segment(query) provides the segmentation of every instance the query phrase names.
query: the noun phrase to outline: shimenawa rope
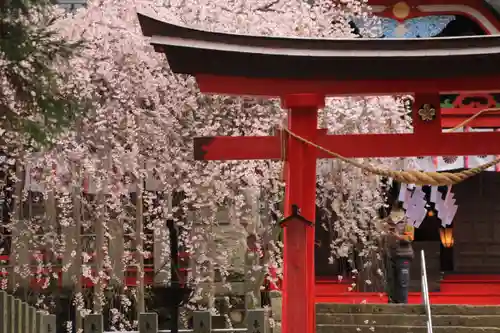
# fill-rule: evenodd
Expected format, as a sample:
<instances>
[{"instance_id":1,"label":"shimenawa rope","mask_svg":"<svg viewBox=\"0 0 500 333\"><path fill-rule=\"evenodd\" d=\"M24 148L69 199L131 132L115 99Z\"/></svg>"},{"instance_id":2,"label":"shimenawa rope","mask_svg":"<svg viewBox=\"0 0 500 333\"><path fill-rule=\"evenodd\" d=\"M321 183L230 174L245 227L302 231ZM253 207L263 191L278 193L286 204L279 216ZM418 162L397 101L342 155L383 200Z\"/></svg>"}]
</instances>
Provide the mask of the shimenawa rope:
<instances>
[{"instance_id":1,"label":"shimenawa rope","mask_svg":"<svg viewBox=\"0 0 500 333\"><path fill-rule=\"evenodd\" d=\"M362 164L353 159L347 158L339 154L314 143L300 136L289 130L286 126L281 126L284 131L296 139L345 162L361 169L367 172L381 176L390 177L399 182L408 184L441 186L448 185L453 185L461 182L499 163L500 163L500 157L492 161L471 169L465 170L457 173L441 172L425 172L413 170L405 171L397 171L379 168L368 164ZM448 131L452 132L466 125L481 114L489 112L499 112L500 108L488 108L480 111Z\"/></svg>"}]
</instances>

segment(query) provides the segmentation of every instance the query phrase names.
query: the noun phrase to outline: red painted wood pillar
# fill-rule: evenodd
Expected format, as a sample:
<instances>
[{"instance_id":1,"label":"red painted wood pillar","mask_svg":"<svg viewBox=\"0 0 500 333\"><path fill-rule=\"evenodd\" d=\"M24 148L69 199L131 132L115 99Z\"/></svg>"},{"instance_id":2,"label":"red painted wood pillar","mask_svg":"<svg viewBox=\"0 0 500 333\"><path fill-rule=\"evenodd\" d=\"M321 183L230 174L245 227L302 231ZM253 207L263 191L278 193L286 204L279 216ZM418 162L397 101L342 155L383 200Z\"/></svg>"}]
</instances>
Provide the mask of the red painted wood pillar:
<instances>
[{"instance_id":1,"label":"red painted wood pillar","mask_svg":"<svg viewBox=\"0 0 500 333\"><path fill-rule=\"evenodd\" d=\"M314 261L314 226L309 225L298 219L286 223L284 230L284 264L283 287L282 320L282 333L315 333L315 315L314 288L315 284ZM316 179L316 161L317 153L316 149L289 136L286 153L286 166L285 218L292 215L292 205L296 205L300 210L300 215L311 222L315 223ZM317 134L317 118L318 108L324 107L324 97L313 94L289 95L282 99L283 107L288 109L288 128L295 133L303 137L314 141Z\"/></svg>"}]
</instances>

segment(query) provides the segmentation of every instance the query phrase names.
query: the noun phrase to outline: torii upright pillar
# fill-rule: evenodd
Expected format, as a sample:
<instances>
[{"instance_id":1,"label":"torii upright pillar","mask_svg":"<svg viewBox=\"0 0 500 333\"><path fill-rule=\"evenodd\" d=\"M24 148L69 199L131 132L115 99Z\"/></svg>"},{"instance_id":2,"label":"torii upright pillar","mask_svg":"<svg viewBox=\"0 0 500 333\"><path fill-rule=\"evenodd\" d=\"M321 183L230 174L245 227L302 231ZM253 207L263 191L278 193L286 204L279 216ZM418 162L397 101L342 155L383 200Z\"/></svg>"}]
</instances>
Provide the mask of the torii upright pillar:
<instances>
[{"instance_id":1,"label":"torii upright pillar","mask_svg":"<svg viewBox=\"0 0 500 333\"><path fill-rule=\"evenodd\" d=\"M315 148L288 136L285 165L286 187L285 193L284 258L283 286L282 327L283 332L315 332L314 290L315 286L314 253L315 230L313 225L315 220L316 184L316 158L317 152ZM286 95L282 100L283 107L288 110L288 128L295 133L314 142L317 134L317 117L318 109L324 106L324 96L313 94Z\"/></svg>"},{"instance_id":2,"label":"torii upright pillar","mask_svg":"<svg viewBox=\"0 0 500 333\"><path fill-rule=\"evenodd\" d=\"M316 144L348 157L450 156L500 154L500 132L446 133L442 132L439 105L439 92L500 91L500 36L421 40L359 39L346 39L336 40L280 38L229 34L198 30L160 21L139 13L139 19L144 35L151 37L151 43L157 52L165 53L173 73L194 75L201 92L206 93L278 97L288 111L289 129L294 133ZM286 156L282 156L283 143L279 135L244 137L214 137L196 138L194 144L195 160L244 160L257 159L286 160L285 237L283 296L283 333L313 333L315 329L314 304L314 230L311 226L315 219L316 159L332 157L288 135L286 146ZM415 98L414 133L330 135L317 128L317 109L323 106L325 96L366 95L387 95L392 94L413 94Z\"/></svg>"}]
</instances>

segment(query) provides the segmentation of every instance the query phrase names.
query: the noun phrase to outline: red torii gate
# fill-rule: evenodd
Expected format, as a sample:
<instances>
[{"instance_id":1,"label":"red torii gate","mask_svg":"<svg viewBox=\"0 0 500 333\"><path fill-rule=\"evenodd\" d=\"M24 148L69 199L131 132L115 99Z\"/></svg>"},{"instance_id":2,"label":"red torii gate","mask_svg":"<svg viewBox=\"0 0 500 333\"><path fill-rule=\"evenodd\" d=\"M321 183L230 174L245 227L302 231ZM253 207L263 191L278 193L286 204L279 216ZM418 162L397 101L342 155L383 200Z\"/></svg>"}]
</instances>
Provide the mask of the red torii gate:
<instances>
[{"instance_id":1,"label":"red torii gate","mask_svg":"<svg viewBox=\"0 0 500 333\"><path fill-rule=\"evenodd\" d=\"M150 37L155 50L166 54L170 66L174 73L194 75L202 92L207 93L279 97L288 112L288 129L308 140L347 157L385 157L500 154L500 132L446 133L442 132L439 93L449 93L500 90L500 36L440 39L388 40L366 40L362 39L342 40L302 39L248 36L202 31L163 22L139 13L143 35ZM286 333L311 333L315 331L314 290L314 229L309 226L315 219L316 159L331 157L318 151L313 147L288 136L286 144L286 179L285 220L292 219L285 229L282 329ZM355 95L408 94L414 94L413 133L401 134L327 135L324 130L317 129L317 110L323 106L325 96ZM195 158L203 160L256 159L282 159L282 144L280 136L255 137L212 137L196 139L194 145ZM435 113L428 118L417 111L434 109Z\"/></svg>"}]
</instances>

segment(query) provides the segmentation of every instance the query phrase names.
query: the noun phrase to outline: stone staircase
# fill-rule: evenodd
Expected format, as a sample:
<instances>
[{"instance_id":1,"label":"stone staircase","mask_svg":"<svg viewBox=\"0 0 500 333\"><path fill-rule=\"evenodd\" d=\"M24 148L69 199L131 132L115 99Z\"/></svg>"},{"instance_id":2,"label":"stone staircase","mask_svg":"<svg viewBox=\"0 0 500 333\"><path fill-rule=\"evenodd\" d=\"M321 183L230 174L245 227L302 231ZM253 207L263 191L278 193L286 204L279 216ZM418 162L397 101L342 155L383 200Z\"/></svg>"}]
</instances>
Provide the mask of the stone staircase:
<instances>
[{"instance_id":1,"label":"stone staircase","mask_svg":"<svg viewBox=\"0 0 500 333\"><path fill-rule=\"evenodd\" d=\"M425 312L422 305L363 304L342 304L320 303L316 305L317 327L317 333L398 333L427 333ZM455 305L432 305L433 333L500 333L500 306L477 306Z\"/></svg>"}]
</instances>

